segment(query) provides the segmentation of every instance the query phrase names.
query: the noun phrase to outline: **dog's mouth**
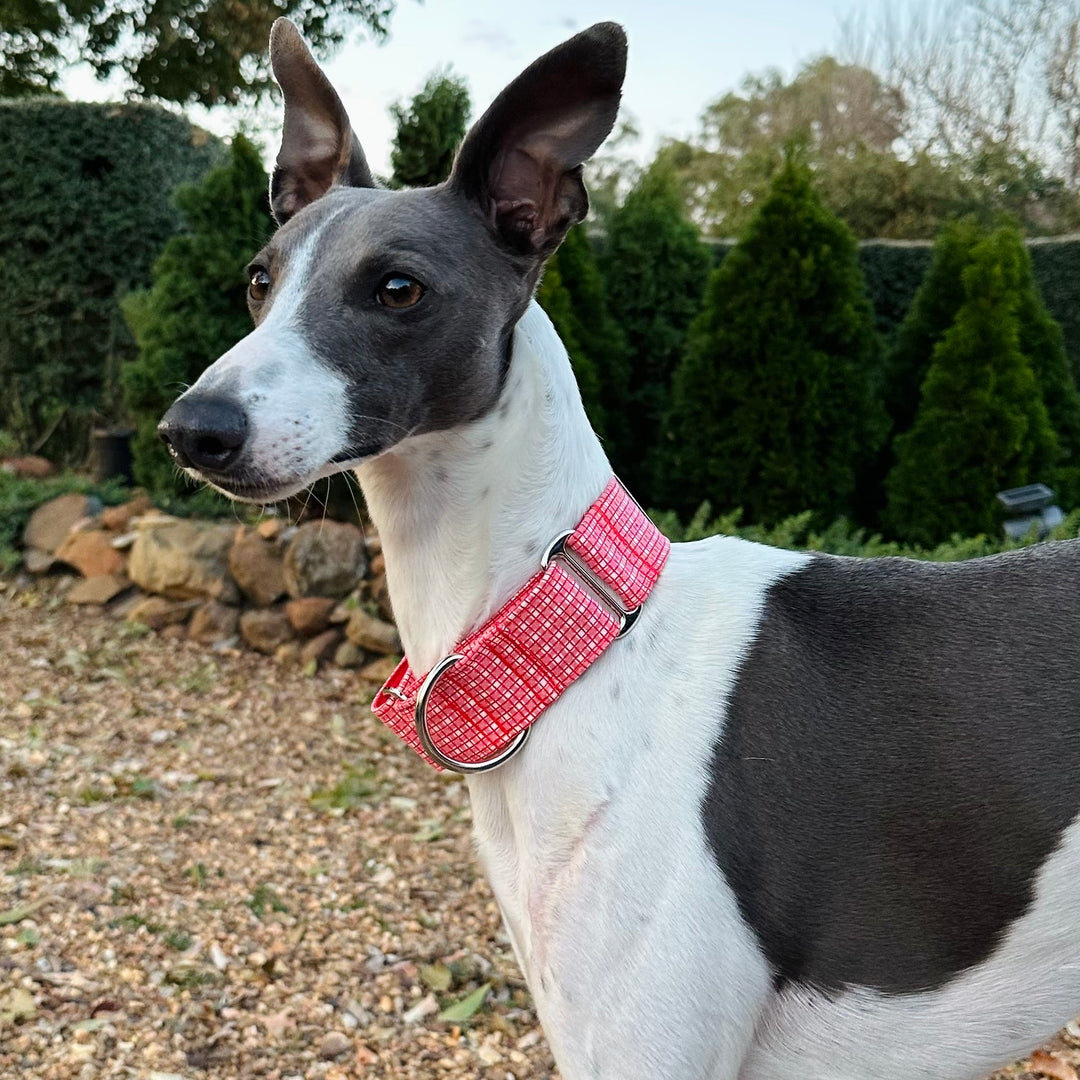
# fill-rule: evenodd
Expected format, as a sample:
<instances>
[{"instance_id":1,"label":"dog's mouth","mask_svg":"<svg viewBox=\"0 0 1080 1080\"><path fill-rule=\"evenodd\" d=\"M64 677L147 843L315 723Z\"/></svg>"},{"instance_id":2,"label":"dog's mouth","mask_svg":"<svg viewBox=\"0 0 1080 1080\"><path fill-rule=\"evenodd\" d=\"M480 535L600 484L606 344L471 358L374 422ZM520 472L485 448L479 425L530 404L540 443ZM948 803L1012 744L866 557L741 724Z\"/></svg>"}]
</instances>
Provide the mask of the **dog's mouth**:
<instances>
[{"instance_id":1,"label":"dog's mouth","mask_svg":"<svg viewBox=\"0 0 1080 1080\"><path fill-rule=\"evenodd\" d=\"M305 491L318 481L361 465L384 452L387 447L373 443L348 448L318 468L296 475L276 475L248 466L219 471L182 464L185 472L194 480L207 484L235 501L259 504L279 502Z\"/></svg>"}]
</instances>

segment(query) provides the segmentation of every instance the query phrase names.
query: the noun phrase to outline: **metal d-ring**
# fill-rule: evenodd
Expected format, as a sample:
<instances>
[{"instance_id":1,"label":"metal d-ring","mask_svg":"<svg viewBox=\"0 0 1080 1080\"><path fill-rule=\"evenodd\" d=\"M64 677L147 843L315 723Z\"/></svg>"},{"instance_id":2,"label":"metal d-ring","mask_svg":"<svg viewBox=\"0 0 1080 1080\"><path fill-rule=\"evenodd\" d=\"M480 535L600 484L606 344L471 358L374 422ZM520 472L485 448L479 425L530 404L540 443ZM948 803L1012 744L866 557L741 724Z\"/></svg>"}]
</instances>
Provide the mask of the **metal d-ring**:
<instances>
[{"instance_id":1,"label":"metal d-ring","mask_svg":"<svg viewBox=\"0 0 1080 1080\"><path fill-rule=\"evenodd\" d=\"M619 628L616 638L624 637L634 626L641 613L641 606L629 609L624 608L610 588L596 576L572 549L567 547L567 541L573 534L571 530L556 536L548 545L541 558L541 568L545 569L554 558L561 558L576 575L617 616Z\"/></svg>"},{"instance_id":2,"label":"metal d-ring","mask_svg":"<svg viewBox=\"0 0 1080 1080\"><path fill-rule=\"evenodd\" d=\"M426 712L429 697L439 677L464 657L460 654L450 654L437 663L427 674L418 691L415 708L415 725L418 736L425 751L430 757L444 767L452 771L464 774L487 772L503 764L516 754L524 745L532 728L524 728L506 748L491 757L475 763L460 761L450 757L436 747L429 733Z\"/></svg>"}]
</instances>

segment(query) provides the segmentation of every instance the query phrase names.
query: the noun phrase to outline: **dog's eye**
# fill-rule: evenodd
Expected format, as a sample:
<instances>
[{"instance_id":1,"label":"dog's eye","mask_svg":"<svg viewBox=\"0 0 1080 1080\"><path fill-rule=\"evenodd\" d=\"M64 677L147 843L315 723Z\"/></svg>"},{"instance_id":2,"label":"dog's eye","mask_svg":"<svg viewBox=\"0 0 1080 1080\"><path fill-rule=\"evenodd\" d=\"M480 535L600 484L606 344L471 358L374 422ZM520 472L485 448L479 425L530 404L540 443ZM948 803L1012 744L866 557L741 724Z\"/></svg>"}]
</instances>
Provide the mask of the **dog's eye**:
<instances>
[{"instance_id":1,"label":"dog's eye","mask_svg":"<svg viewBox=\"0 0 1080 1080\"><path fill-rule=\"evenodd\" d=\"M378 301L384 306L395 309L403 309L411 307L418 303L425 293L425 287L417 281L401 274L389 274L381 283L376 294Z\"/></svg>"},{"instance_id":2,"label":"dog's eye","mask_svg":"<svg viewBox=\"0 0 1080 1080\"><path fill-rule=\"evenodd\" d=\"M265 300L269 292L271 284L270 274L265 269L256 269L251 272L248 289L250 298L257 303Z\"/></svg>"}]
</instances>

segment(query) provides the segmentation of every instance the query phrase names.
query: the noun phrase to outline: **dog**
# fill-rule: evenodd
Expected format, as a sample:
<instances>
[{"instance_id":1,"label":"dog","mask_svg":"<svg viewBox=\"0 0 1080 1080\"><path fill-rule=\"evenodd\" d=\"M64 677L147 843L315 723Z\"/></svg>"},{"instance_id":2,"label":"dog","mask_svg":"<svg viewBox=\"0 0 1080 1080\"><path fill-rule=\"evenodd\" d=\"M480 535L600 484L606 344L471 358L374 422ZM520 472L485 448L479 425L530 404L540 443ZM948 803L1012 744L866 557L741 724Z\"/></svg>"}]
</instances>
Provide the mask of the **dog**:
<instances>
[{"instance_id":1,"label":"dog","mask_svg":"<svg viewBox=\"0 0 1080 1080\"><path fill-rule=\"evenodd\" d=\"M377 186L339 99L291 24L279 19L271 33L271 65L284 93L284 131L270 190L279 230L249 267L253 331L208 368L166 413L159 430L182 467L238 500L279 500L336 471L355 470L380 537L408 669L375 702L410 717L404 736L431 761L468 771L476 844L563 1080L973 1080L1028 1050L1080 1010L1080 545L1068 541L954 565L792 553L725 537L667 547L620 489L583 409L564 347L533 297L545 260L588 208L581 168L610 132L619 106L627 46L619 26L599 23L545 54L508 86L466 136L446 184L394 192ZM539 649L565 652L566 678L520 674L488 633L508 612L525 622L544 604ZM479 759L440 740L426 711L442 687L441 714L482 717L491 738ZM448 693L459 656L481 654L491 663ZM632 604L617 578L629 565L644 582ZM500 714L527 698L531 714L501 728Z\"/></svg>"}]
</instances>

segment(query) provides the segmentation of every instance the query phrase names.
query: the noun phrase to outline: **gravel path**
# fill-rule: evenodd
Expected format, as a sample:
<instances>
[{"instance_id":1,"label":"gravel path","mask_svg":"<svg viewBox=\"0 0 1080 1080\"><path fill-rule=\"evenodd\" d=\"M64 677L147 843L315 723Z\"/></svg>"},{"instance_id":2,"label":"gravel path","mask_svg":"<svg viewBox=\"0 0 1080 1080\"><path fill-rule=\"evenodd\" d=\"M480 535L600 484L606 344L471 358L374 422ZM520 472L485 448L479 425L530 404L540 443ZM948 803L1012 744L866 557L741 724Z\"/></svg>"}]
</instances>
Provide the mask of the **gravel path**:
<instances>
[{"instance_id":1,"label":"gravel path","mask_svg":"<svg viewBox=\"0 0 1080 1080\"><path fill-rule=\"evenodd\" d=\"M215 653L168 635L142 635L108 615L64 604L56 592L9 589L0 601L0 1077L197 1077L550 1078L553 1066L489 891L471 857L466 787L429 770L372 719L354 673L330 669L313 678L252 653ZM438 1020L437 1012L489 984L487 1002L467 1024Z\"/></svg>"},{"instance_id":2,"label":"gravel path","mask_svg":"<svg viewBox=\"0 0 1080 1080\"><path fill-rule=\"evenodd\" d=\"M355 674L330 668L313 678L250 652L210 652L168 632L147 635L107 614L65 604L56 581L29 589L0 581L0 991L0 1076L95 1080L108 1077L174 1078L461 1078L558 1080L491 896L470 855L468 802L463 781L434 774L371 719ZM439 1011L480 997L486 1000L468 1021L439 1020Z\"/></svg>"}]
</instances>

